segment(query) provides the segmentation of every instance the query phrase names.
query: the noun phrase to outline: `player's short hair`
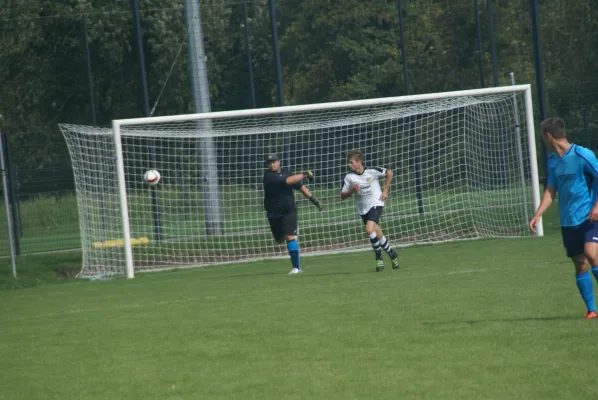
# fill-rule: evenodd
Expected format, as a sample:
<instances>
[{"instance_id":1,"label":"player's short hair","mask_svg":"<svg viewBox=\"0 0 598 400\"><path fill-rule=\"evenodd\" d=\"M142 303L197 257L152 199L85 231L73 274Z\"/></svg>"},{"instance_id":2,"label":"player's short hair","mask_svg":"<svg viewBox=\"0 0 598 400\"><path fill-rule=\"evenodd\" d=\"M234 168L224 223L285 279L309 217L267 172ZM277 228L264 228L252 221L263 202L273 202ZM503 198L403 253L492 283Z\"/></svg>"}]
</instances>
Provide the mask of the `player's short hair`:
<instances>
[{"instance_id":1,"label":"player's short hair","mask_svg":"<svg viewBox=\"0 0 598 400\"><path fill-rule=\"evenodd\" d=\"M355 149L350 151L349 151L347 155L347 161L352 161L350 160L355 159L360 161L363 163L364 156L360 149Z\"/></svg>"},{"instance_id":2,"label":"player's short hair","mask_svg":"<svg viewBox=\"0 0 598 400\"><path fill-rule=\"evenodd\" d=\"M542 121L540 125L541 133L544 134L548 133L556 139L566 138L565 123L563 119L558 117L549 118Z\"/></svg>"}]
</instances>

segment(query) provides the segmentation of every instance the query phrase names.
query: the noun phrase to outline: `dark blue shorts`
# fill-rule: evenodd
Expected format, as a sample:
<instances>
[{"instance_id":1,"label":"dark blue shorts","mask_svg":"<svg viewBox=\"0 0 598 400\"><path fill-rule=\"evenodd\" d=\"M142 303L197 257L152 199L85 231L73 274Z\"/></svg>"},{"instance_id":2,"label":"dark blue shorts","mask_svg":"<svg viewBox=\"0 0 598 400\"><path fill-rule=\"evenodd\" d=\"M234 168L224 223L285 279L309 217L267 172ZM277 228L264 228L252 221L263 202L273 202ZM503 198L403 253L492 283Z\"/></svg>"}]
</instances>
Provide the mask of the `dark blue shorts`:
<instances>
[{"instance_id":1,"label":"dark blue shorts","mask_svg":"<svg viewBox=\"0 0 598 400\"><path fill-rule=\"evenodd\" d=\"M561 227L562 237L564 246L565 246L567 257L573 257L578 255L584 253L584 243L589 242L598 243L598 223L587 220L580 225L567 227Z\"/></svg>"}]
</instances>

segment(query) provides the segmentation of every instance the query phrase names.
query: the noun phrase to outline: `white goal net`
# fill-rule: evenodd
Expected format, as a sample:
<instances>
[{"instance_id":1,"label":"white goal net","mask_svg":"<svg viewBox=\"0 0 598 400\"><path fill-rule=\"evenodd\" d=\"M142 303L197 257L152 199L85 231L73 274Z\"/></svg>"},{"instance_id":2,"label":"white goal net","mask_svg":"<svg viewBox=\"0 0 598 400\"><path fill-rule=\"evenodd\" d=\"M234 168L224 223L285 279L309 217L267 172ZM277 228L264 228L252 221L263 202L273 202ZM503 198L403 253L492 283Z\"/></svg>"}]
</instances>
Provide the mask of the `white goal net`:
<instances>
[{"instance_id":1,"label":"white goal net","mask_svg":"<svg viewBox=\"0 0 598 400\"><path fill-rule=\"evenodd\" d=\"M321 213L297 192L301 254L367 249L371 248L352 199L341 201L339 195L344 175L348 172L346 154L353 148L365 152L365 165L386 167L395 172L381 225L394 245L482 238L518 237L531 235L526 224L539 200L539 193L529 84L500 88L350 102L114 121L113 129L68 125L60 125L68 146L74 170L83 250L83 268L80 276L127 273L131 277L133 272L286 256L286 248L274 243L263 208L262 178L266 153L276 152L282 159L282 165L294 171L314 170L315 182L305 182L325 207ZM149 168L161 173L161 182L152 189L142 178Z\"/></svg>"}]
</instances>

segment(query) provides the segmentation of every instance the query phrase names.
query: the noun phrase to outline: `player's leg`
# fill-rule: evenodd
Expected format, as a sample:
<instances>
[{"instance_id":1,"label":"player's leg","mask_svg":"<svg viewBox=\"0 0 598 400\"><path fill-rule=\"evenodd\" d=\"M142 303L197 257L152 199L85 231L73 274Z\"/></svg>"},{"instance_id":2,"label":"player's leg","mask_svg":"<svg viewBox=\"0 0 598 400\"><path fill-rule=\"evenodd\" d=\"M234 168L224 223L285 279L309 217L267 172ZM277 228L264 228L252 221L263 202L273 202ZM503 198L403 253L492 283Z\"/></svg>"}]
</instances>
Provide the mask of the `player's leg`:
<instances>
[{"instance_id":1,"label":"player's leg","mask_svg":"<svg viewBox=\"0 0 598 400\"><path fill-rule=\"evenodd\" d=\"M585 256L590 264L592 273L598 283L598 243L594 242L586 242L584 245Z\"/></svg>"},{"instance_id":2,"label":"player's leg","mask_svg":"<svg viewBox=\"0 0 598 400\"><path fill-rule=\"evenodd\" d=\"M375 231L381 248L387 253L391 260L393 269L399 269L399 263L398 256L391 246L389 241L383 234L382 230L378 222L375 227Z\"/></svg>"},{"instance_id":3,"label":"player's leg","mask_svg":"<svg viewBox=\"0 0 598 400\"><path fill-rule=\"evenodd\" d=\"M587 311L585 318L590 319L596 317L596 308L595 304L592 279L586 261L586 257L584 251L584 233L580 226L576 227L562 227L563 242L565 246L567 254L574 263L576 275L576 283L580 294L583 300L586 305Z\"/></svg>"},{"instance_id":4,"label":"player's leg","mask_svg":"<svg viewBox=\"0 0 598 400\"><path fill-rule=\"evenodd\" d=\"M271 232L275 241L281 244L285 242L285 237L283 227L283 220L282 218L278 218L272 219L268 218L269 223Z\"/></svg>"},{"instance_id":5,"label":"player's leg","mask_svg":"<svg viewBox=\"0 0 598 400\"><path fill-rule=\"evenodd\" d=\"M575 266L576 272L576 283L581 296L586 305L587 311L585 318L588 319L596 318L596 309L593 289L593 285L589 268L584 254L583 253L571 258Z\"/></svg>"},{"instance_id":6,"label":"player's leg","mask_svg":"<svg viewBox=\"0 0 598 400\"><path fill-rule=\"evenodd\" d=\"M590 264L592 273L598 282L598 223L587 221L584 225L584 253L585 257ZM588 317L589 318L593 317L590 314Z\"/></svg>"},{"instance_id":7,"label":"player's leg","mask_svg":"<svg viewBox=\"0 0 598 400\"><path fill-rule=\"evenodd\" d=\"M300 264L300 255L299 246L297 240L298 220L296 212L292 212L287 214L283 217L283 229L287 247L291 261L292 265L292 269L288 274L297 274L302 272Z\"/></svg>"},{"instance_id":8,"label":"player's leg","mask_svg":"<svg viewBox=\"0 0 598 400\"><path fill-rule=\"evenodd\" d=\"M372 209L366 214L361 216L364 222L365 230L369 238L373 249L375 254L376 264L376 271L379 272L384 269L384 263L382 257L380 245L376 231L375 227L378 225L371 219L371 215Z\"/></svg>"},{"instance_id":9,"label":"player's leg","mask_svg":"<svg viewBox=\"0 0 598 400\"><path fill-rule=\"evenodd\" d=\"M584 234L584 253L587 259L590 264L592 272L598 283L598 223L593 223L588 221L586 224L586 228Z\"/></svg>"}]
</instances>

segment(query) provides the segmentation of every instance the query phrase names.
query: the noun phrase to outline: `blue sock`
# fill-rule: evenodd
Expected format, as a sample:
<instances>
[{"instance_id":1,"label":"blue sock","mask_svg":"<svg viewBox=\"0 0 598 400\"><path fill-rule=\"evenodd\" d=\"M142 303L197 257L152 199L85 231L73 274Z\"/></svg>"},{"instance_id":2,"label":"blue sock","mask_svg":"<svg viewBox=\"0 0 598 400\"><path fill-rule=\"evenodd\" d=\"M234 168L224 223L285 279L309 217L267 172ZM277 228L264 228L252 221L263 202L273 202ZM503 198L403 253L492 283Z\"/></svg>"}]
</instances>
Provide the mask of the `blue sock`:
<instances>
[{"instance_id":1,"label":"blue sock","mask_svg":"<svg viewBox=\"0 0 598 400\"><path fill-rule=\"evenodd\" d=\"M292 241L287 242L287 248L289 252L290 255L293 268L301 269L300 265L299 248L298 244L296 240L292 240Z\"/></svg>"},{"instance_id":2,"label":"blue sock","mask_svg":"<svg viewBox=\"0 0 598 400\"><path fill-rule=\"evenodd\" d=\"M585 303L587 307L588 312L592 311L596 311L596 308L594 299L593 284L589 270L584 273L576 275L576 282L581 296Z\"/></svg>"},{"instance_id":3,"label":"blue sock","mask_svg":"<svg viewBox=\"0 0 598 400\"><path fill-rule=\"evenodd\" d=\"M594 276L598 283L598 266L593 266L592 268L592 272Z\"/></svg>"}]
</instances>

